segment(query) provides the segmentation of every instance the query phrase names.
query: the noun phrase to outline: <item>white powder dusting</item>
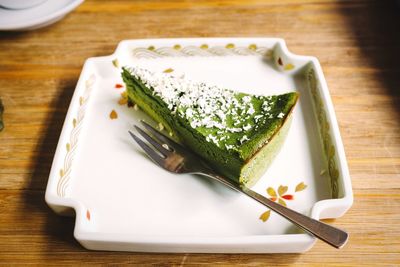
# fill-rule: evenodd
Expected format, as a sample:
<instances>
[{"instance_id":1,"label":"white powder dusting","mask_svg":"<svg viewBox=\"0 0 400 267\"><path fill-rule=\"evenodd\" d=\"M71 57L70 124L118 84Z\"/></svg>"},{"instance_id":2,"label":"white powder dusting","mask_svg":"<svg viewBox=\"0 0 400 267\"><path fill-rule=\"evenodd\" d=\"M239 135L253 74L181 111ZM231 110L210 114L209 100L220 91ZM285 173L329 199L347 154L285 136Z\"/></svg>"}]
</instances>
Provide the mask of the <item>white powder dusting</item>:
<instances>
[{"instance_id":1,"label":"white powder dusting","mask_svg":"<svg viewBox=\"0 0 400 267\"><path fill-rule=\"evenodd\" d=\"M153 95L161 98L171 112L187 120L192 128L200 128L209 131L206 137L206 141L215 143L219 147L225 146L227 150L236 149L241 144L250 139L246 134L239 140L229 140L225 133L238 133L251 130L253 126L249 123L249 119L257 123L264 117L272 118L272 114L268 113L271 109L271 97L257 96L258 99L265 99L258 111L264 114L256 114L256 109L252 102L252 97L248 95L241 97L237 96L234 91L207 84L203 82L195 82L187 79L182 75L175 75L171 73L154 72L141 68L131 68L130 73L147 87L153 89ZM285 115L281 113L277 116L281 118Z\"/></svg>"}]
</instances>

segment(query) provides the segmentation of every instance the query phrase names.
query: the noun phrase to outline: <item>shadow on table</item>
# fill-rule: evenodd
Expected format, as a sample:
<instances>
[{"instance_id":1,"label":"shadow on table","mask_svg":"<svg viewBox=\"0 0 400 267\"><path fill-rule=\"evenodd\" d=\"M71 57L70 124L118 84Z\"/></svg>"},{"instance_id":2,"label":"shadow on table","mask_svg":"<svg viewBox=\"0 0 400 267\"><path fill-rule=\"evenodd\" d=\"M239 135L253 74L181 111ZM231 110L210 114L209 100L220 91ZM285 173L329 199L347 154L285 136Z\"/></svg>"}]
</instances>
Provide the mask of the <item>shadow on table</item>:
<instances>
[{"instance_id":1,"label":"shadow on table","mask_svg":"<svg viewBox=\"0 0 400 267\"><path fill-rule=\"evenodd\" d=\"M378 70L375 75L377 79L381 84L383 89L387 91L386 93L393 97L392 107L400 113L399 97L400 95L400 7L400 1L390 0L388 1L378 1L367 3L358 4L356 1L354 4L341 5L340 11L347 23L348 28L352 30L358 46L364 56L371 66Z\"/></svg>"},{"instance_id":2,"label":"shadow on table","mask_svg":"<svg viewBox=\"0 0 400 267\"><path fill-rule=\"evenodd\" d=\"M73 236L74 223L75 219L70 217L61 217L52 212L45 202L45 191L53 158L64 121L75 87L77 81L73 80L70 80L59 83L58 88L59 94L50 105L51 112L49 112L46 120L47 124L44 128L43 132L35 150L33 172L29 182L29 190L25 191L25 203L29 208L28 210L32 210L37 213L40 213L45 219L42 232L46 237L45 241L52 241L48 244L49 248L45 251L50 252L57 248L56 242L63 251L66 248L75 250L80 249L78 243Z\"/></svg>"}]
</instances>

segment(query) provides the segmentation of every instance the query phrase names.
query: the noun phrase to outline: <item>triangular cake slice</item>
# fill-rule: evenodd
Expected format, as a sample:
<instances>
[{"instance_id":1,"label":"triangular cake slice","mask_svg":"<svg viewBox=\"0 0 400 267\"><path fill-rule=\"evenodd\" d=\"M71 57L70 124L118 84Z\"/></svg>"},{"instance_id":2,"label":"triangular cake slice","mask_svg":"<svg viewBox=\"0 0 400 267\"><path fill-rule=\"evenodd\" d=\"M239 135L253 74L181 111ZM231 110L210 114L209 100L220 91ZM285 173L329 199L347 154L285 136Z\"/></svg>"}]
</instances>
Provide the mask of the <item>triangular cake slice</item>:
<instances>
[{"instance_id":1,"label":"triangular cake slice","mask_svg":"<svg viewBox=\"0 0 400 267\"><path fill-rule=\"evenodd\" d=\"M264 173L281 147L290 126L291 114L298 98L298 93L294 92L278 95L264 96L241 93L200 82L191 81L181 76L175 76L171 73L157 73L141 68L123 68L122 77L126 85L128 98L136 104L155 120L165 126L168 131L208 162L220 173L247 186L253 185Z\"/></svg>"}]
</instances>

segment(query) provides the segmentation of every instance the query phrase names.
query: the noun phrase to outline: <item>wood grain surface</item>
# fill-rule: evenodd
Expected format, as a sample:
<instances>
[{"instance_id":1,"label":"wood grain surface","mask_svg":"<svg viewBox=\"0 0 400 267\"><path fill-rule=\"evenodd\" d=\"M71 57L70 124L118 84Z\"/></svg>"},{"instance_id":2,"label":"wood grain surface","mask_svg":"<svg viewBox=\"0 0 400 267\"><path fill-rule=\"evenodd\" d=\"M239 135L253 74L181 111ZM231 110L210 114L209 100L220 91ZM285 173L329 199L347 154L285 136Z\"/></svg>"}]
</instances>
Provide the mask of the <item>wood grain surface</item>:
<instances>
[{"instance_id":1,"label":"wood grain surface","mask_svg":"<svg viewBox=\"0 0 400 267\"><path fill-rule=\"evenodd\" d=\"M249 1L243 0L219 1L96 1L88 0L61 21L49 27L29 32L0 32L0 95L5 107L5 128L0 134L0 264L90 264L185 265L211 264L265 266L289 265L312 266L395 266L400 264L400 34L400 10L394 1L335 1L315 0ZM293 53L316 56L321 62L333 100L348 160L353 185L355 200L353 207L344 217L329 222L350 232L350 242L341 250L335 250L320 241L306 254L263 255L227 254L159 254L87 251L73 239L74 218L61 217L52 212L44 202L44 193L52 160L63 122L84 60L89 57L111 54L121 39L183 37L239 37L283 37Z\"/></svg>"}]
</instances>

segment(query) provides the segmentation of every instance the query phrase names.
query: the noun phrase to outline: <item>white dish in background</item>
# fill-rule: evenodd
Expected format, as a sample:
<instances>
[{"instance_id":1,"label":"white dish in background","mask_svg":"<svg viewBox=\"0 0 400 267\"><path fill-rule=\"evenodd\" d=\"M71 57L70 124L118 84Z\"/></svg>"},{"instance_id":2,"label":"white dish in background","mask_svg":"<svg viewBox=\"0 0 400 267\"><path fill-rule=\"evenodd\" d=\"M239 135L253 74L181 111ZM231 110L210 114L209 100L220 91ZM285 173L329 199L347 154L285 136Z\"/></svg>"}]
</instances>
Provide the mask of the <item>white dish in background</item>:
<instances>
[{"instance_id":1,"label":"white dish in background","mask_svg":"<svg viewBox=\"0 0 400 267\"><path fill-rule=\"evenodd\" d=\"M174 175L156 166L131 139L128 132L139 119L151 120L142 112L118 103L122 89L115 88L115 84L122 84L119 67L133 64L159 71L171 68L193 79L255 94L274 94L296 90L300 92L300 99L294 111L292 124L282 149L267 172L253 188L258 193L271 197L276 193L275 201L285 202L289 207L316 219L340 217L351 207L353 199L350 178L340 135L328 89L319 62L313 57L294 55L288 51L283 40L274 38L202 38L198 39L162 39L122 41L113 55L88 59L84 66L68 111L55 155L46 191L46 201L58 214L76 214L74 237L87 249L162 252L262 253L299 253L310 249L316 238L302 232L286 220L244 195L235 192L207 178L191 175ZM110 119L111 110L117 111L118 119Z\"/></svg>"},{"instance_id":2,"label":"white dish in background","mask_svg":"<svg viewBox=\"0 0 400 267\"><path fill-rule=\"evenodd\" d=\"M19 30L31 30L47 26L58 21L63 18L66 14L70 12L82 3L85 0L47 0L40 4L30 8L22 9L12 9L0 8L0 30L6 31Z\"/></svg>"},{"instance_id":3,"label":"white dish in background","mask_svg":"<svg viewBox=\"0 0 400 267\"><path fill-rule=\"evenodd\" d=\"M21 9L30 8L34 6L38 5L42 3L47 0L0 0L0 8L13 9Z\"/></svg>"}]
</instances>

